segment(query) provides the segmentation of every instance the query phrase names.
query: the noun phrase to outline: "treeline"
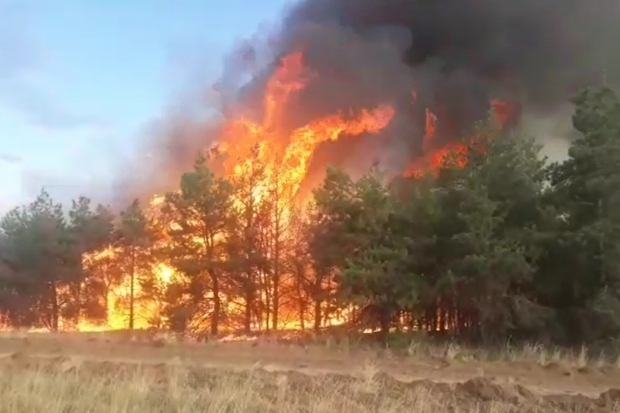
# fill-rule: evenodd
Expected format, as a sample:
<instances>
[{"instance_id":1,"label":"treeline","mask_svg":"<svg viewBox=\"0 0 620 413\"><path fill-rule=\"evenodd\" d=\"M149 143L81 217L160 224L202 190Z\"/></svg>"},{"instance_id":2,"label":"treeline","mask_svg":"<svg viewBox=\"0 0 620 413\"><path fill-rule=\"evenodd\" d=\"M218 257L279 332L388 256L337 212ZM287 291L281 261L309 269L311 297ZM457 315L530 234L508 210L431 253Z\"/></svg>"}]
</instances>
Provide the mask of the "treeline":
<instances>
[{"instance_id":1,"label":"treeline","mask_svg":"<svg viewBox=\"0 0 620 413\"><path fill-rule=\"evenodd\" d=\"M108 294L120 285L129 288L123 308L128 328L134 327L136 309L145 304L154 309L150 325L177 331L216 334L233 327L248 331L290 328L319 329L335 317L345 317L351 328L383 332L423 330L431 333L485 341L518 339L567 344L607 341L618 337L620 325L620 102L611 89L585 90L575 98L574 127L581 136L572 143L566 161L547 165L533 140L495 127L492 121L481 124L474 136L465 142L467 150L449 155L438 169L414 178L399 177L388 181L377 168L357 180L340 170L330 169L307 209L297 208L290 200L290 186L277 171L266 170L255 153L243 160L243 172L229 178L216 176L208 167L210 160L202 156L181 180L180 190L165 195L154 207L143 209L138 200L117 216L104 206L93 207L87 198L79 198L67 212L44 192L32 203L9 212L0 223L0 312L12 326L46 325L58 330L62 321L108 320L110 309ZM162 264L176 271L170 279L161 276Z\"/></svg>"}]
</instances>

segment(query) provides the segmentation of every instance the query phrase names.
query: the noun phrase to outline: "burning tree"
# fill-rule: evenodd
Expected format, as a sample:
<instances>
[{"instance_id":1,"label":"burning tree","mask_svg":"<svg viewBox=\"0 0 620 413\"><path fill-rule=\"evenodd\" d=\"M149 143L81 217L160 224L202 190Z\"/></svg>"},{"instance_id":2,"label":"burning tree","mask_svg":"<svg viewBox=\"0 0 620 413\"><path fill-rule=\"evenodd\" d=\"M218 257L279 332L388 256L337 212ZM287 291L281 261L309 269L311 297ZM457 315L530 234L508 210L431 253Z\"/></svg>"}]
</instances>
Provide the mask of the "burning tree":
<instances>
[{"instance_id":1,"label":"burning tree","mask_svg":"<svg viewBox=\"0 0 620 413\"><path fill-rule=\"evenodd\" d=\"M204 157L200 157L196 163L194 172L186 173L182 178L180 191L167 194L162 211L170 223L167 232L171 242L169 251L172 263L186 278L183 288L178 289L176 306L171 308L174 319L184 327L190 322L199 322L208 317L210 321L210 333L214 335L218 333L220 322L225 310L222 294L225 281L223 277L226 259L225 238L233 203L233 187L225 178L216 178L206 167Z\"/></svg>"}]
</instances>

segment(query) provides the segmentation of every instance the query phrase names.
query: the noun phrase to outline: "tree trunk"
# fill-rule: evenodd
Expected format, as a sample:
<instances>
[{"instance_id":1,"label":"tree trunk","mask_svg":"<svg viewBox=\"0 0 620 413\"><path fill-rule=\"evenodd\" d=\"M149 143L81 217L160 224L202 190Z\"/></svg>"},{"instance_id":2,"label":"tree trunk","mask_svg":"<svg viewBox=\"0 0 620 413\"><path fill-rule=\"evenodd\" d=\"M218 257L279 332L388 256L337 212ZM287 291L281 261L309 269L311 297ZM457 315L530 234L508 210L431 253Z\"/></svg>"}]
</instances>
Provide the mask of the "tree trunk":
<instances>
[{"instance_id":1,"label":"tree trunk","mask_svg":"<svg viewBox=\"0 0 620 413\"><path fill-rule=\"evenodd\" d=\"M75 326L78 325L81 318L82 310L84 306L82 300L82 296L81 292L82 288L82 283L80 279L75 286L75 293L74 302L75 308L71 315L72 321Z\"/></svg>"},{"instance_id":2,"label":"tree trunk","mask_svg":"<svg viewBox=\"0 0 620 413\"><path fill-rule=\"evenodd\" d=\"M50 285L51 311L51 328L53 332L58 332L59 328L59 307L57 289L55 282L51 282Z\"/></svg>"},{"instance_id":3,"label":"tree trunk","mask_svg":"<svg viewBox=\"0 0 620 413\"><path fill-rule=\"evenodd\" d=\"M299 323L300 328L302 331L305 330L305 310L303 301L302 301L300 297L299 302L299 309L300 325Z\"/></svg>"},{"instance_id":4,"label":"tree trunk","mask_svg":"<svg viewBox=\"0 0 620 413\"><path fill-rule=\"evenodd\" d=\"M278 202L276 202L275 217L274 239L273 250L273 280L272 313L272 324L274 331L278 331L279 303L279 299L280 269L280 248L281 226L281 215L278 209Z\"/></svg>"},{"instance_id":5,"label":"tree trunk","mask_svg":"<svg viewBox=\"0 0 620 413\"><path fill-rule=\"evenodd\" d=\"M252 292L250 291L250 287L246 287L245 301L244 326L244 330L245 334L249 334L251 331L252 314L253 296Z\"/></svg>"},{"instance_id":6,"label":"tree trunk","mask_svg":"<svg viewBox=\"0 0 620 413\"><path fill-rule=\"evenodd\" d=\"M272 300L272 326L274 331L278 331L279 303L279 273L278 275L274 275L273 295ZM276 274L280 271L277 268L277 263L275 270Z\"/></svg>"},{"instance_id":7,"label":"tree trunk","mask_svg":"<svg viewBox=\"0 0 620 413\"><path fill-rule=\"evenodd\" d=\"M264 327L266 331L270 331L271 311L272 298L271 289L271 277L269 273L262 273L261 278L261 285L263 289L264 293L264 301L262 298L259 300L261 309L260 313L261 315L261 322L260 324L262 328L264 319Z\"/></svg>"},{"instance_id":8,"label":"tree trunk","mask_svg":"<svg viewBox=\"0 0 620 413\"><path fill-rule=\"evenodd\" d=\"M132 330L134 329L134 297L135 291L134 293L135 269L135 263L136 259L135 254L135 248L132 244L131 249L131 256L130 279L130 292L129 315L129 329Z\"/></svg>"},{"instance_id":9,"label":"tree trunk","mask_svg":"<svg viewBox=\"0 0 620 413\"><path fill-rule=\"evenodd\" d=\"M300 326L301 330L305 330L305 304L303 299L302 282L301 283L302 276L302 272L298 269L296 276L297 280L296 285L298 305L299 317Z\"/></svg>"},{"instance_id":10,"label":"tree trunk","mask_svg":"<svg viewBox=\"0 0 620 413\"><path fill-rule=\"evenodd\" d=\"M390 323L390 312L389 307L385 305L381 305L379 309L380 313L379 316L380 320L380 330L381 338L383 342L387 343L389 337Z\"/></svg>"},{"instance_id":11,"label":"tree trunk","mask_svg":"<svg viewBox=\"0 0 620 413\"><path fill-rule=\"evenodd\" d=\"M211 320L211 325L210 332L212 336L217 336L219 329L219 323L221 315L221 303L219 287L219 280L217 275L212 273L210 274L212 282L214 306L213 312Z\"/></svg>"},{"instance_id":12,"label":"tree trunk","mask_svg":"<svg viewBox=\"0 0 620 413\"><path fill-rule=\"evenodd\" d=\"M315 332L319 332L321 327L322 313L321 305L321 301L317 299L315 300L314 313L314 330Z\"/></svg>"}]
</instances>

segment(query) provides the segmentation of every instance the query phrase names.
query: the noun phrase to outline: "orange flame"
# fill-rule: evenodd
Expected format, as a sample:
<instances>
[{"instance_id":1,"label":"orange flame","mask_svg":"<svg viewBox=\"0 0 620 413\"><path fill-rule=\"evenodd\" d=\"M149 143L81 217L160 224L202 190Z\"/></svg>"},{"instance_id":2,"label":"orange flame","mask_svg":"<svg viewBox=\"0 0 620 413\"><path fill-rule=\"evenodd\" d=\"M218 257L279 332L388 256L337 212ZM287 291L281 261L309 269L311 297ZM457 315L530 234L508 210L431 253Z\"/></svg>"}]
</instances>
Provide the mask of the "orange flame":
<instances>
[{"instance_id":1,"label":"orange flame","mask_svg":"<svg viewBox=\"0 0 620 413\"><path fill-rule=\"evenodd\" d=\"M81 318L75 326L64 325L60 327L74 329L80 331L100 331L125 329L129 327L129 319L131 295L131 276L119 266L113 267L106 267L105 262L122 262L126 252L122 247L109 246L105 249L89 254L85 254L82 260L84 268L97 272L95 275L104 279L119 279L108 283L103 299L106 311L106 319L101 322ZM144 329L152 326L154 321L162 318L161 313L161 305L150 296L146 296L139 280L148 277L153 279L155 287L160 289L170 284L176 276L176 271L164 263L159 262L137 271L134 275L133 293L134 297L134 329ZM121 274L112 274L116 271Z\"/></svg>"},{"instance_id":2,"label":"orange flame","mask_svg":"<svg viewBox=\"0 0 620 413\"><path fill-rule=\"evenodd\" d=\"M432 146L436 131L436 127L437 117L430 109L426 108L425 111L425 132L423 138L422 147L424 152L428 152Z\"/></svg>"},{"instance_id":3,"label":"orange flame","mask_svg":"<svg viewBox=\"0 0 620 413\"><path fill-rule=\"evenodd\" d=\"M437 171L446 161L448 156L452 154L456 154L456 162L459 167L465 167L465 159L464 155L467 149L465 145L461 143L455 142L438 149L433 149L434 142L436 131L437 117L430 109L425 108L425 128L422 143L422 148L425 156L412 162L403 174L406 177L420 177L427 171Z\"/></svg>"},{"instance_id":4,"label":"orange flame","mask_svg":"<svg viewBox=\"0 0 620 413\"><path fill-rule=\"evenodd\" d=\"M462 168L466 166L466 156L468 149L467 145L459 142L451 142L444 146L437 149L433 149L436 131L437 117L430 109L425 108L425 128L422 143L423 157L412 162L403 174L406 177L421 177L426 171L435 172L447 161L448 156L454 156L457 166ZM514 105L499 99L491 99L490 104L493 112L494 118L500 128L504 128L510 120L516 116L517 107ZM414 95L414 104L415 102L415 93Z\"/></svg>"},{"instance_id":5,"label":"orange flame","mask_svg":"<svg viewBox=\"0 0 620 413\"><path fill-rule=\"evenodd\" d=\"M258 160L266 169L266 176L278 174L278 179L285 188L286 197L292 198L297 194L307 173L310 161L317 147L323 142L336 140L343 134L356 136L365 133L377 133L386 127L394 116L394 107L387 105L381 105L374 109L363 109L357 114L350 116L340 113L315 120L292 131L282 131L280 127L284 119L287 102L291 94L304 88L311 74L306 71L303 65L303 54L298 52L283 57L279 66L267 83L264 99L264 115L261 123L256 123L244 118L234 120L225 125L221 143L222 150L231 156L225 167L228 173L234 176L247 173L253 160L248 158L251 148L258 146Z\"/></svg>"}]
</instances>

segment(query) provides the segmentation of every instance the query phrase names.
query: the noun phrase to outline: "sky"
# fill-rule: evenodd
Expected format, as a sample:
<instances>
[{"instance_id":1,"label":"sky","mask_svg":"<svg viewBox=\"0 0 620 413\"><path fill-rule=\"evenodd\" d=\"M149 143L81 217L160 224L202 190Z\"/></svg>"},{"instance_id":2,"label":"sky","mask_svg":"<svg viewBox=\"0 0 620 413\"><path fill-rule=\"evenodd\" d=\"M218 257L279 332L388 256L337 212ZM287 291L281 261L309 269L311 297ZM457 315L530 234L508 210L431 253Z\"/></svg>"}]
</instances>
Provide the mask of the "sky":
<instances>
[{"instance_id":1,"label":"sky","mask_svg":"<svg viewBox=\"0 0 620 413\"><path fill-rule=\"evenodd\" d=\"M162 114L183 88L213 79L221 72L223 59L237 41L254 33L261 25L275 23L289 0L250 1L244 0L0 0L0 213L31 200L44 188L60 201L65 202L82 193L91 196L109 194L113 179L118 175L119 160L130 157L141 131L152 120Z\"/></svg>"}]
</instances>

